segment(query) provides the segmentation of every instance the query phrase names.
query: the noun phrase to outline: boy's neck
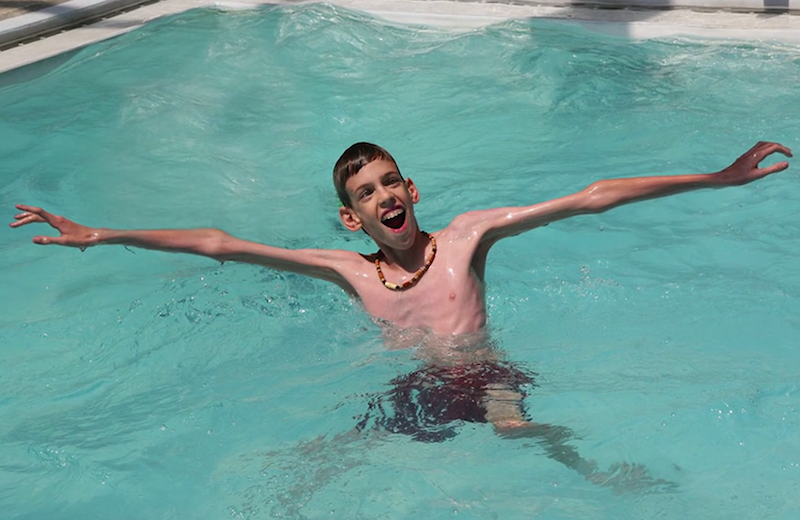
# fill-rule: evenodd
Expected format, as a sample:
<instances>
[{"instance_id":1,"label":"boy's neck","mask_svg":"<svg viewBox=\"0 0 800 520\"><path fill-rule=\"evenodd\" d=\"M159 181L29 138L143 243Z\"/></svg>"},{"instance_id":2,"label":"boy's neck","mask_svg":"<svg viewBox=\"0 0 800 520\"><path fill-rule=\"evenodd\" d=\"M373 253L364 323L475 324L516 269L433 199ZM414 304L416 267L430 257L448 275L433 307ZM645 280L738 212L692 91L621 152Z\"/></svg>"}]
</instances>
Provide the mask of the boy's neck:
<instances>
[{"instance_id":1,"label":"boy's neck","mask_svg":"<svg viewBox=\"0 0 800 520\"><path fill-rule=\"evenodd\" d=\"M406 250L398 250L379 243L380 252L382 253L383 260L388 266L396 265L404 270L408 272L416 272L425 262L428 248L430 244L428 234L418 229L412 247Z\"/></svg>"}]
</instances>

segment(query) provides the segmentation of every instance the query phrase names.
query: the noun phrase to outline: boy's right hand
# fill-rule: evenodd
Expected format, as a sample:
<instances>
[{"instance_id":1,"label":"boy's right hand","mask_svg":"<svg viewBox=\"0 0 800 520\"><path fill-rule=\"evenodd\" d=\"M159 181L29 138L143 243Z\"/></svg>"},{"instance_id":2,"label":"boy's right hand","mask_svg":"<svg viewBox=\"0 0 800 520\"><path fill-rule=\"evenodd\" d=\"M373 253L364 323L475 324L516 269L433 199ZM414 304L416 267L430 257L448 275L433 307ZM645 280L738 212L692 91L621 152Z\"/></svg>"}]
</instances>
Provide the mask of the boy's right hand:
<instances>
[{"instance_id":1,"label":"boy's right hand","mask_svg":"<svg viewBox=\"0 0 800 520\"><path fill-rule=\"evenodd\" d=\"M43 222L60 232L60 237L36 236L32 239L34 243L42 245L54 244L71 247L85 248L96 245L99 240L99 229L82 226L63 217L51 214L41 208L23 205L15 205L22 212L14 216L16 221L9 224L12 228L20 227L32 223Z\"/></svg>"}]
</instances>

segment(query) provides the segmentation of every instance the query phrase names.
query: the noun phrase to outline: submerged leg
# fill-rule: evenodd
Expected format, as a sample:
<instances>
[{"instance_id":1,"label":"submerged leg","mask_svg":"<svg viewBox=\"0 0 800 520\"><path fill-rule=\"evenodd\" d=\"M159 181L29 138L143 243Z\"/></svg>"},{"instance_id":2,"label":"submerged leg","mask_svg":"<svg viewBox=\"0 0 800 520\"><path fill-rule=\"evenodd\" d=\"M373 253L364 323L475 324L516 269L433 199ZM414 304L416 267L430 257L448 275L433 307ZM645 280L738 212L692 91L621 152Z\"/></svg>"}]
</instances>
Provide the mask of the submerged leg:
<instances>
[{"instance_id":1,"label":"submerged leg","mask_svg":"<svg viewBox=\"0 0 800 520\"><path fill-rule=\"evenodd\" d=\"M582 458L575 448L566 442L576 436L569 428L531 422L524 418L522 405L523 395L505 385L499 384L487 386L483 403L486 410L486 418L494 427L496 433L503 438L530 438L543 448L548 457L561 463L587 478L596 473L597 465L592 461Z\"/></svg>"},{"instance_id":2,"label":"submerged leg","mask_svg":"<svg viewBox=\"0 0 800 520\"><path fill-rule=\"evenodd\" d=\"M483 402L486 412L486 418L494 427L496 433L503 438L527 438L532 440L543 449L548 457L575 471L594 484L609 487L620 493L650 491L665 492L677 490L677 484L663 479L655 479L649 474L644 466L637 464L620 463L612 465L608 471L599 471L596 462L583 458L568 441L576 437L573 431L565 427L531 422L524 418L522 405L523 395L505 385L487 385Z\"/></svg>"}]
</instances>

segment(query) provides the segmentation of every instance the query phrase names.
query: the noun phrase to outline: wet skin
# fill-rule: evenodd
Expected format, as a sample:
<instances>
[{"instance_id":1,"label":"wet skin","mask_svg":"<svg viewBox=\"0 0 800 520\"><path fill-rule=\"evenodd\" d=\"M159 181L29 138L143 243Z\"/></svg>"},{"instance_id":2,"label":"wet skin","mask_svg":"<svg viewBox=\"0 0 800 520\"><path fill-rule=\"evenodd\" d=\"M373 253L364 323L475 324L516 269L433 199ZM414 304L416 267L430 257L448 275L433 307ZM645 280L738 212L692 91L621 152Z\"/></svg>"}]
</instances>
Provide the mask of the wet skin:
<instances>
[{"instance_id":1,"label":"wet skin","mask_svg":"<svg viewBox=\"0 0 800 520\"><path fill-rule=\"evenodd\" d=\"M439 246L435 261L416 286L402 292L389 291L380 281L375 270L374 257L349 251L309 249L291 250L239 239L217 229L159 230L116 230L86 227L36 207L20 205L12 228L43 221L59 231L59 237L36 236L33 242L84 248L104 244L118 244L172 252L182 252L207 256L222 261L240 261L298 273L330 281L362 301L367 312L376 318L402 328L418 328L443 337L478 332L486 325L483 281L487 254L496 241L560 220L583 214L600 213L621 205L697 189L742 185L786 169L786 160L761 169L759 163L774 152L791 157L790 149L776 143L760 142L726 168L716 173L627 178L596 181L580 192L529 206L472 211L458 215L445 229L433 233ZM383 254L382 269L388 281L399 285L414 276L430 253L431 244L426 235L420 232L414 213L414 205L421 195L410 179L402 180L394 162L378 160L366 165L345 184L352 201L351 207L339 210L342 223L352 231L367 231ZM399 212L406 214L400 227L390 227L381 220Z\"/></svg>"},{"instance_id":2,"label":"wet skin","mask_svg":"<svg viewBox=\"0 0 800 520\"><path fill-rule=\"evenodd\" d=\"M775 152L791 158L791 151L778 143L759 142L724 170L714 173L601 180L574 194L528 206L473 211L456 216L447 227L434 233L438 248L433 264L415 286L400 292L387 289L376 275L375 256L340 250L299 249L291 250L239 239L217 229L152 230L116 230L83 226L34 206L19 205L12 228L39 222L48 224L60 233L57 237L37 236L32 240L38 244L85 248L103 244L115 244L207 256L220 261L239 261L294 272L332 282L362 302L366 311L379 321L391 323L394 331L410 331L388 336L416 338L413 343L437 346L419 350L422 356L437 364L458 363L465 353L474 360L492 360L496 353L480 347L485 344L484 328L487 320L484 296L484 273L489 250L498 240L577 215L604 212L617 206L703 188L744 185L788 168L786 160L761 169L759 163ZM413 209L421 196L411 179L403 179L392 161L377 160L366 165L345 184L353 204L340 210L341 222L351 231L366 231L380 249L382 270L387 280L397 285L412 278L424 264L432 249L428 235L420 231ZM500 435L533 438L552 457L597 483L618 486L626 483L628 475L636 475L637 482L664 483L643 477L637 466L622 466L611 472L598 472L592 462L581 458L565 441L572 435L567 428L526 422L521 411L522 395L502 386L488 388L483 404L488 419Z\"/></svg>"}]
</instances>

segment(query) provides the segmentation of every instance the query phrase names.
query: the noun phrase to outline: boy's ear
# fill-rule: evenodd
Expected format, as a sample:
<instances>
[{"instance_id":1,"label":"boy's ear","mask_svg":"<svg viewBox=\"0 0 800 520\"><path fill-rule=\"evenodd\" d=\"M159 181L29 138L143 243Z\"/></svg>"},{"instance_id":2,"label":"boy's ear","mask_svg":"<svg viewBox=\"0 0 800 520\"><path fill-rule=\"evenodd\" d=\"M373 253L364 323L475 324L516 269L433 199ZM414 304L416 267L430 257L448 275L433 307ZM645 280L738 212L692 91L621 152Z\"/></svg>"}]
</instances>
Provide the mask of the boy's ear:
<instances>
[{"instance_id":1,"label":"boy's ear","mask_svg":"<svg viewBox=\"0 0 800 520\"><path fill-rule=\"evenodd\" d=\"M405 181L408 190L411 196L412 203L416 204L420 199L420 195L414 183L410 178L406 178Z\"/></svg>"},{"instance_id":2,"label":"boy's ear","mask_svg":"<svg viewBox=\"0 0 800 520\"><path fill-rule=\"evenodd\" d=\"M362 223L360 219L352 209L344 206L339 208L339 213L340 219L346 228L351 231L359 231L362 227Z\"/></svg>"}]
</instances>

